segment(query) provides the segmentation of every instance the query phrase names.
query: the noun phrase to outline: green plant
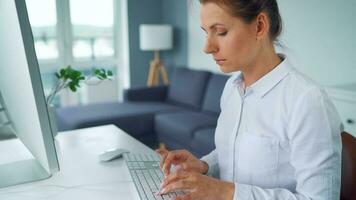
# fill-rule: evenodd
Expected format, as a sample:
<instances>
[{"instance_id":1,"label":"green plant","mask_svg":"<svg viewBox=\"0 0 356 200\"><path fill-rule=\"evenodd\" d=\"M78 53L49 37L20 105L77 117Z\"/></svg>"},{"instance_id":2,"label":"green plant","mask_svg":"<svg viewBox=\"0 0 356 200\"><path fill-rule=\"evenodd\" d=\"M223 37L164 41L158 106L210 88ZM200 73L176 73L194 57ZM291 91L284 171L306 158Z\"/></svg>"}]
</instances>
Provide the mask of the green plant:
<instances>
[{"instance_id":1,"label":"green plant","mask_svg":"<svg viewBox=\"0 0 356 200\"><path fill-rule=\"evenodd\" d=\"M100 81L95 83L95 84L99 84L101 80L102 81L107 79L111 80L113 75L112 71L103 69L94 69L92 70L92 74L88 76L83 75L83 73L79 71L74 69L70 66L70 65L66 67L59 70L59 72L55 73L56 79L57 77L57 82L49 95L46 100L49 106L52 102L56 94L62 90L69 87L70 91L76 92L80 86L82 82L86 82L85 83L90 85L90 81L93 79L97 79Z\"/></svg>"}]
</instances>

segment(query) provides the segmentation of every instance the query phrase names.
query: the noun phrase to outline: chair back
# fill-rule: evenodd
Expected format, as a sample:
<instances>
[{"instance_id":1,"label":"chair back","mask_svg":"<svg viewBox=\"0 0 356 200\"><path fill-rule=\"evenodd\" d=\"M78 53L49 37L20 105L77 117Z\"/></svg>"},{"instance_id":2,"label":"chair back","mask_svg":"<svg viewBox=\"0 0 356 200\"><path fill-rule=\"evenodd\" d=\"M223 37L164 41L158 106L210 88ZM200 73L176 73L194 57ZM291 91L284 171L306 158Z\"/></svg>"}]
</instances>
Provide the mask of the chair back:
<instances>
[{"instance_id":1,"label":"chair back","mask_svg":"<svg viewBox=\"0 0 356 200\"><path fill-rule=\"evenodd\" d=\"M340 200L356 200L356 138L351 135L351 134L344 132L342 134L342 164L341 185L341 195Z\"/></svg>"}]
</instances>

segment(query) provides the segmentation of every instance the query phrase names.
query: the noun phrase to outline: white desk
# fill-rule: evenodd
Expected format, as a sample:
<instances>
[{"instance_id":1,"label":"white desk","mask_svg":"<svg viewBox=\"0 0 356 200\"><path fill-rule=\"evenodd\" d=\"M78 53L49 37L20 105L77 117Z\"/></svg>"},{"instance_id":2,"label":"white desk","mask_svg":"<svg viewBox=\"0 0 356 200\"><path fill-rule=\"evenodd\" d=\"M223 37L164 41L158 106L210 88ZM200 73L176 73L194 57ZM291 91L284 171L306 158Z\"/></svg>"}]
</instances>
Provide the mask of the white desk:
<instances>
[{"instance_id":1,"label":"white desk","mask_svg":"<svg viewBox=\"0 0 356 200\"><path fill-rule=\"evenodd\" d=\"M153 153L153 150L149 148L113 125L83 129L59 133L56 140L57 153L59 157L60 171L54 174L51 178L41 181L24 184L0 189L0 200L95 200L140 200L123 159L119 159L106 163L100 163L98 159L98 154L108 149L116 147L125 148L136 153Z\"/></svg>"}]
</instances>

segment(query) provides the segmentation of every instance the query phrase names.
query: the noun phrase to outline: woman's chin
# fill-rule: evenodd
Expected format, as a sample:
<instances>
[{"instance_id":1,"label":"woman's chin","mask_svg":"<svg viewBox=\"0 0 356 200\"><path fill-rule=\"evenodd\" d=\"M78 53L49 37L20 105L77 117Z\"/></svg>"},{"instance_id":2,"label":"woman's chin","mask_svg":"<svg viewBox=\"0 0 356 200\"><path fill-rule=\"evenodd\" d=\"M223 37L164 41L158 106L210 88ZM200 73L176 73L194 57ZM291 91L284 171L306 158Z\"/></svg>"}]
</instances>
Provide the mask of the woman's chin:
<instances>
[{"instance_id":1,"label":"woman's chin","mask_svg":"<svg viewBox=\"0 0 356 200\"><path fill-rule=\"evenodd\" d=\"M219 65L220 69L223 73L230 73L236 71L234 70L230 67L228 67L224 65Z\"/></svg>"},{"instance_id":2,"label":"woman's chin","mask_svg":"<svg viewBox=\"0 0 356 200\"><path fill-rule=\"evenodd\" d=\"M242 67L235 67L237 66L241 66L237 64L235 65L233 65L226 63L225 64L219 65L220 69L223 73L231 73L239 71L243 70L242 69Z\"/></svg>"}]
</instances>

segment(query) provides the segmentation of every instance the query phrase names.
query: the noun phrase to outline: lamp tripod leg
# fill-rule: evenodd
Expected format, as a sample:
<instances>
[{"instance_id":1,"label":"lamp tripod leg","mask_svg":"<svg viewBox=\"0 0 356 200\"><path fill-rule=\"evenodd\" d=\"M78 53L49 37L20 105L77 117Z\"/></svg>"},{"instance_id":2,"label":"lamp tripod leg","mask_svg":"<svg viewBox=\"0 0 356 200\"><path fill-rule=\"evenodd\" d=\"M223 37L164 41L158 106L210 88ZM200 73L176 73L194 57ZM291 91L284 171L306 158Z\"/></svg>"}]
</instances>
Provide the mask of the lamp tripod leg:
<instances>
[{"instance_id":1,"label":"lamp tripod leg","mask_svg":"<svg viewBox=\"0 0 356 200\"><path fill-rule=\"evenodd\" d=\"M154 59L150 62L150 66L149 73L147 81L147 86L149 86L149 87L158 85L160 81L160 75L162 78L162 80L165 85L167 85L169 84L168 75L166 70L164 66L161 62L159 58L159 52L157 51L156 50L154 55L155 55Z\"/></svg>"},{"instance_id":2,"label":"lamp tripod leg","mask_svg":"<svg viewBox=\"0 0 356 200\"><path fill-rule=\"evenodd\" d=\"M168 75L166 70L163 64L161 63L159 66L160 73L162 77L163 81L164 84L167 85L169 84Z\"/></svg>"},{"instance_id":3,"label":"lamp tripod leg","mask_svg":"<svg viewBox=\"0 0 356 200\"><path fill-rule=\"evenodd\" d=\"M147 86L153 86L154 74L155 69L154 62L155 61L151 61L150 64L149 74L148 77L147 82Z\"/></svg>"},{"instance_id":4,"label":"lamp tripod leg","mask_svg":"<svg viewBox=\"0 0 356 200\"><path fill-rule=\"evenodd\" d=\"M158 68L159 66L157 62L156 62L154 66L154 71L153 76L154 74L153 81L153 86L157 86L159 83L159 68Z\"/></svg>"}]
</instances>

